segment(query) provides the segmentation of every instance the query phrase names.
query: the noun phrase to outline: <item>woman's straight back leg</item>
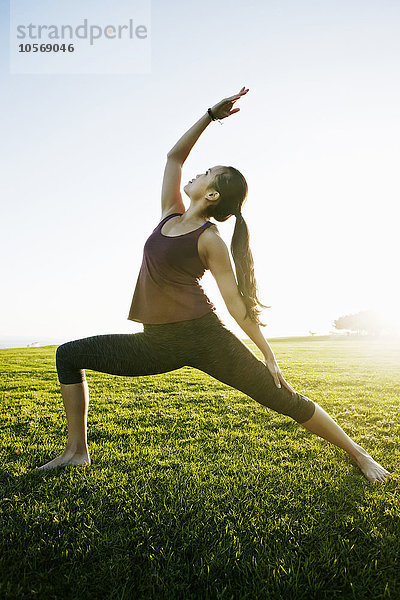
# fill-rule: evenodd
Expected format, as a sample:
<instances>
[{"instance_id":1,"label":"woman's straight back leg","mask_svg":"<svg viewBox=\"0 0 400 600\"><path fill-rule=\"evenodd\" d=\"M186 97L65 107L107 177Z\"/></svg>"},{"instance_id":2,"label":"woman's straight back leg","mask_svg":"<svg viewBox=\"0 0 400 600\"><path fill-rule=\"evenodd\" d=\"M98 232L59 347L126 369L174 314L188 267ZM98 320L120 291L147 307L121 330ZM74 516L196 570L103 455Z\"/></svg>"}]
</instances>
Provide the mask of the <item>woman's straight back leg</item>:
<instances>
[{"instance_id":1,"label":"woman's straight back leg","mask_svg":"<svg viewBox=\"0 0 400 600\"><path fill-rule=\"evenodd\" d=\"M315 405L311 400L299 393L293 394L285 387L277 388L274 379L266 365L232 332L222 323L216 315L212 314L210 318L203 322L196 335L196 340L192 347L190 366L194 367L205 372L220 381L244 393L261 404L279 413L290 416L299 423L309 420L315 411Z\"/></svg>"}]
</instances>

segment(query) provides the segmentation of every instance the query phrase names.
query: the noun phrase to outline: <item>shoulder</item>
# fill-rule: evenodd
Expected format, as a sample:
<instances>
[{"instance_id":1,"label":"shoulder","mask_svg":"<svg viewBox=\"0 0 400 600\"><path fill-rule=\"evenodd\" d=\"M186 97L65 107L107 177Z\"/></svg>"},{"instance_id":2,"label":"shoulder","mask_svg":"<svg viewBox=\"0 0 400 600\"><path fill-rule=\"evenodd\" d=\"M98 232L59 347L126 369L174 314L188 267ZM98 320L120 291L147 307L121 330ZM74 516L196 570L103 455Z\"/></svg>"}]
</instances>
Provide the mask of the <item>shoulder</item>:
<instances>
[{"instance_id":1,"label":"shoulder","mask_svg":"<svg viewBox=\"0 0 400 600\"><path fill-rule=\"evenodd\" d=\"M208 246L211 244L218 244L219 240L223 241L221 237L217 226L213 223L203 231L199 238L199 245Z\"/></svg>"},{"instance_id":2,"label":"shoulder","mask_svg":"<svg viewBox=\"0 0 400 600\"><path fill-rule=\"evenodd\" d=\"M198 239L198 251L202 262L206 269L210 268L211 257L220 254L226 255L227 247L219 232L218 228L214 223L211 226L204 230Z\"/></svg>"}]
</instances>

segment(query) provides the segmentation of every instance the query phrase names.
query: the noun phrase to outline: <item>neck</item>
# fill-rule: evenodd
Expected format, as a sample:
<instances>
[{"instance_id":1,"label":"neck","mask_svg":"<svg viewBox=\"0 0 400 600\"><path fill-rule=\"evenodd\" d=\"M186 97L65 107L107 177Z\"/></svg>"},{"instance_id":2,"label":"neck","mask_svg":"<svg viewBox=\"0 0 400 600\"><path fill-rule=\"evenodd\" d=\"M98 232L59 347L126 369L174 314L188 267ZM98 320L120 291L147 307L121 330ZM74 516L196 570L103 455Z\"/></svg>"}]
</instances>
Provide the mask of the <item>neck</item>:
<instances>
[{"instance_id":1,"label":"neck","mask_svg":"<svg viewBox=\"0 0 400 600\"><path fill-rule=\"evenodd\" d=\"M186 221L196 223L201 221L203 222L211 220L206 214L206 207L201 205L195 206L191 204L188 209L184 214L183 219Z\"/></svg>"}]
</instances>

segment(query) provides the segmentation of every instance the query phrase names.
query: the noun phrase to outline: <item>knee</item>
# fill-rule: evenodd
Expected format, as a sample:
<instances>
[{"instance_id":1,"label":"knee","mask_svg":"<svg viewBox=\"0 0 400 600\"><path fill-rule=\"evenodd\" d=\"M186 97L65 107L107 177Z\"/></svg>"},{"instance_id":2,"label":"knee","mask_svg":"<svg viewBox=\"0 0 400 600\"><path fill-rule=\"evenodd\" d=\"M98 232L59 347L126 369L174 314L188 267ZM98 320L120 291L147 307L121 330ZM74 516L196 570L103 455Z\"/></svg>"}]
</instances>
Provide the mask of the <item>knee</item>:
<instances>
[{"instance_id":1,"label":"knee","mask_svg":"<svg viewBox=\"0 0 400 600\"><path fill-rule=\"evenodd\" d=\"M64 348L66 344L61 344L63 345L58 346L56 350L56 363L59 363L62 359L65 352Z\"/></svg>"},{"instance_id":2,"label":"knee","mask_svg":"<svg viewBox=\"0 0 400 600\"><path fill-rule=\"evenodd\" d=\"M65 362L69 354L69 350L70 342L67 342L57 347L56 354L56 366L60 365L64 362Z\"/></svg>"},{"instance_id":3,"label":"knee","mask_svg":"<svg viewBox=\"0 0 400 600\"><path fill-rule=\"evenodd\" d=\"M73 342L67 342L57 347L56 353L56 369L60 383L67 384L78 383L82 383L85 379L84 371L76 367L73 363Z\"/></svg>"},{"instance_id":4,"label":"knee","mask_svg":"<svg viewBox=\"0 0 400 600\"><path fill-rule=\"evenodd\" d=\"M315 403L305 396L297 392L294 394L285 389L286 394L279 411L282 414L289 416L300 424L310 419L315 411Z\"/></svg>"},{"instance_id":5,"label":"knee","mask_svg":"<svg viewBox=\"0 0 400 600\"><path fill-rule=\"evenodd\" d=\"M57 347L56 354L56 367L59 379L62 384L63 382L63 376L68 360L68 343L65 343Z\"/></svg>"}]
</instances>

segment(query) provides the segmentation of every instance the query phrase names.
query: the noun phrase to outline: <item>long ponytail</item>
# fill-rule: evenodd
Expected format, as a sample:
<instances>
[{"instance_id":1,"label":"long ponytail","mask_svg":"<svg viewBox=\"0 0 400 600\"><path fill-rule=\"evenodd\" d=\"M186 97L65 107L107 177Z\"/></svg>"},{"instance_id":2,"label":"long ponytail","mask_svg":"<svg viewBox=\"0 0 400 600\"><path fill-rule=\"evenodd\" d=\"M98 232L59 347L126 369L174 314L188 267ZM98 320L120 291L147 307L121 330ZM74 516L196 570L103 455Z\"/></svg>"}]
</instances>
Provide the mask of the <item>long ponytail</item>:
<instances>
[{"instance_id":1,"label":"long ponytail","mask_svg":"<svg viewBox=\"0 0 400 600\"><path fill-rule=\"evenodd\" d=\"M235 265L236 276L239 290L246 307L246 315L258 324L264 327L266 324L260 322L259 316L260 311L256 304L263 308L270 308L261 303L258 298L258 290L254 272L254 263L252 254L249 243L249 228L240 212L236 218L235 227L230 246Z\"/></svg>"},{"instance_id":2,"label":"long ponytail","mask_svg":"<svg viewBox=\"0 0 400 600\"><path fill-rule=\"evenodd\" d=\"M259 318L260 311L258 307L269 308L258 300L258 291L254 271L254 263L252 254L249 244L249 232L248 227L241 213L241 207L246 199L248 190L245 178L238 170L231 166L224 168L223 172L216 175L212 186L220 195L220 199L217 205L208 207L207 215L212 217L221 222L225 221L232 215L236 215L236 222L230 248L232 256L234 261L238 288L246 308L246 316L258 324L264 327Z\"/></svg>"}]
</instances>

